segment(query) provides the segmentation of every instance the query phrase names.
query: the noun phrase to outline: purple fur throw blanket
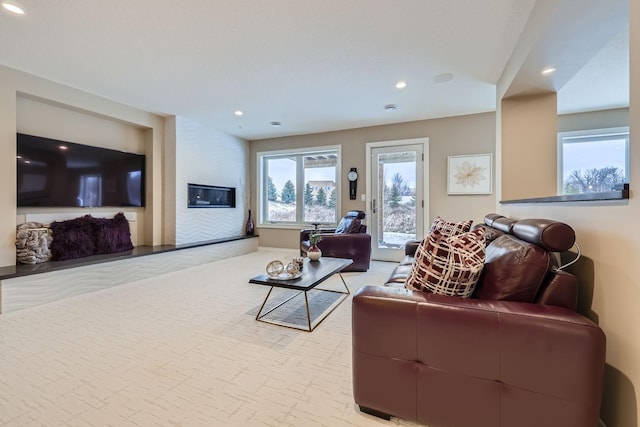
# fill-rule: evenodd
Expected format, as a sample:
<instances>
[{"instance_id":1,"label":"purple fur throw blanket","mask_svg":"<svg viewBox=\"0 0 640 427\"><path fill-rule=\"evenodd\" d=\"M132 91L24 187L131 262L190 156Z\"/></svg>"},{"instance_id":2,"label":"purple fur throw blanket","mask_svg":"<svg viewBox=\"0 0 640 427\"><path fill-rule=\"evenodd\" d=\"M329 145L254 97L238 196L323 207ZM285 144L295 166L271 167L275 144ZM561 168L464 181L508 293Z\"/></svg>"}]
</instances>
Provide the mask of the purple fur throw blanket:
<instances>
[{"instance_id":1,"label":"purple fur throw blanket","mask_svg":"<svg viewBox=\"0 0 640 427\"><path fill-rule=\"evenodd\" d=\"M88 215L82 217L60 222L55 221L50 224L53 239L50 247L52 255L52 260L65 260L89 256L94 254L95 248L93 236L92 217Z\"/></svg>"},{"instance_id":2,"label":"purple fur throw blanket","mask_svg":"<svg viewBox=\"0 0 640 427\"><path fill-rule=\"evenodd\" d=\"M97 254L105 254L124 251L133 249L130 234L129 224L124 214L118 213L113 219L97 218L88 215L70 220L58 222L52 222L50 226L53 235L53 239L50 246L52 256L52 260L56 261L79 258Z\"/></svg>"},{"instance_id":3,"label":"purple fur throw blanket","mask_svg":"<svg viewBox=\"0 0 640 427\"><path fill-rule=\"evenodd\" d=\"M134 249L130 237L130 230L129 223L123 213L117 213L113 219L99 218L95 218L95 254L102 254L115 253Z\"/></svg>"}]
</instances>

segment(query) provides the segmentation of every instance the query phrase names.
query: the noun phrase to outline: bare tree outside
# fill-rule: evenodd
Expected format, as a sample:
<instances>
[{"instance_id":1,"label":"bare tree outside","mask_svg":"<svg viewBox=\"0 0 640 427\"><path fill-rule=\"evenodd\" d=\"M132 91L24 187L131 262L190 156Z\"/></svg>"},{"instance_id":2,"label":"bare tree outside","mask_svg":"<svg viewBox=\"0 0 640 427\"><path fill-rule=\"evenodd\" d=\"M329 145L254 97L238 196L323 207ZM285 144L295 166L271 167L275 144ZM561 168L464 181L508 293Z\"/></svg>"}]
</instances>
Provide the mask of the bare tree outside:
<instances>
[{"instance_id":1,"label":"bare tree outside","mask_svg":"<svg viewBox=\"0 0 640 427\"><path fill-rule=\"evenodd\" d=\"M565 181L565 194L576 194L611 191L616 185L623 184L625 177L623 172L617 167L610 166L598 169L574 170Z\"/></svg>"}]
</instances>

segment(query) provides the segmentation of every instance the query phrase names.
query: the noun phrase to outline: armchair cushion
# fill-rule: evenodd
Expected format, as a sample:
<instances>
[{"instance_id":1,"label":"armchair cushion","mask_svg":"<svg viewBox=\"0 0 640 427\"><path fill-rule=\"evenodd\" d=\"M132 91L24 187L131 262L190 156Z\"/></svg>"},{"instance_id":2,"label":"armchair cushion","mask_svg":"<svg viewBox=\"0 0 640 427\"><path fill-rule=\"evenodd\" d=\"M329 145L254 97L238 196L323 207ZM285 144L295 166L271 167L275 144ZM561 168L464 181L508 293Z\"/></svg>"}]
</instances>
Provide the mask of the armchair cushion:
<instances>
[{"instance_id":1,"label":"armchair cushion","mask_svg":"<svg viewBox=\"0 0 640 427\"><path fill-rule=\"evenodd\" d=\"M476 284L484 267L485 251L484 229L478 228L476 230L455 236L447 236L437 230L430 233L418 247L413 265L405 286L409 289L427 291L437 294L464 297L470 297L473 293Z\"/></svg>"},{"instance_id":2,"label":"armchair cushion","mask_svg":"<svg viewBox=\"0 0 640 427\"><path fill-rule=\"evenodd\" d=\"M342 234L357 233L361 232L361 225L362 227L361 219L365 218L365 213L362 211L349 211L341 220L335 230L335 234Z\"/></svg>"}]
</instances>

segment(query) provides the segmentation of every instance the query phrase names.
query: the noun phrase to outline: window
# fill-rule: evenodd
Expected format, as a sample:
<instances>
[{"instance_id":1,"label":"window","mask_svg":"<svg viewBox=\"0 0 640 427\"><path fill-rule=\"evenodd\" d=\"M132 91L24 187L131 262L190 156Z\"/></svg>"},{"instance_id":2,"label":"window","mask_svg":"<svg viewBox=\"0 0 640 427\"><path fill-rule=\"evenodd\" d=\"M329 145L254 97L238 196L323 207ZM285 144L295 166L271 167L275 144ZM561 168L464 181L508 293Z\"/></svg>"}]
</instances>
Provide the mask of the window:
<instances>
[{"instance_id":1,"label":"window","mask_svg":"<svg viewBox=\"0 0 640 427\"><path fill-rule=\"evenodd\" d=\"M610 191L629 181L629 127L616 128L558 133L558 194L560 195L602 192Z\"/></svg>"},{"instance_id":2,"label":"window","mask_svg":"<svg viewBox=\"0 0 640 427\"><path fill-rule=\"evenodd\" d=\"M312 223L333 224L337 223L340 196L339 192L340 146L332 146L312 149L286 150L257 153L260 222L261 226L272 224L301 226Z\"/></svg>"},{"instance_id":3,"label":"window","mask_svg":"<svg viewBox=\"0 0 640 427\"><path fill-rule=\"evenodd\" d=\"M89 207L102 206L102 176L81 175L80 178L80 186L78 198L78 206L83 207Z\"/></svg>"}]
</instances>

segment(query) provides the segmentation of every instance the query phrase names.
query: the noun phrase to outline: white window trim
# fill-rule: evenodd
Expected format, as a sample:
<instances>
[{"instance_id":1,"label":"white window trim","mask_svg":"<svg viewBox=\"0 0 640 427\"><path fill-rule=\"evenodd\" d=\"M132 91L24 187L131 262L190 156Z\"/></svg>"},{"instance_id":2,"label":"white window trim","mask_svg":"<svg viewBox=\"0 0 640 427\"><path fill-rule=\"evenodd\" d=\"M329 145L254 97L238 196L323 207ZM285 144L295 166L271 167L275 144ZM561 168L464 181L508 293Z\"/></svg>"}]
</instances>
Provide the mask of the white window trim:
<instances>
[{"instance_id":1,"label":"white window trim","mask_svg":"<svg viewBox=\"0 0 640 427\"><path fill-rule=\"evenodd\" d=\"M341 164L342 158L341 145L328 145L326 146L321 146L262 151L256 153L256 167L257 187L258 227L265 228L290 229L299 229L302 227L306 227L310 224L303 222L265 222L264 217L263 204L266 200L266 195L263 190L267 177L264 176L262 157L267 156L274 156L291 154L314 153L330 151L337 151L336 178L336 221L340 218L341 206L341 189L342 169ZM297 206L302 206L303 202L303 191L296 189L296 202ZM298 173L302 172L299 169Z\"/></svg>"},{"instance_id":2,"label":"white window trim","mask_svg":"<svg viewBox=\"0 0 640 427\"><path fill-rule=\"evenodd\" d=\"M629 162L630 164L629 153L629 127L627 126L620 127L592 129L573 131L558 132L557 137L557 195L564 195L564 186L563 153L563 147L564 139L568 139L572 138L579 139L586 137L605 137L607 136L626 135L625 162L625 183L629 182L630 177Z\"/></svg>"}]
</instances>

